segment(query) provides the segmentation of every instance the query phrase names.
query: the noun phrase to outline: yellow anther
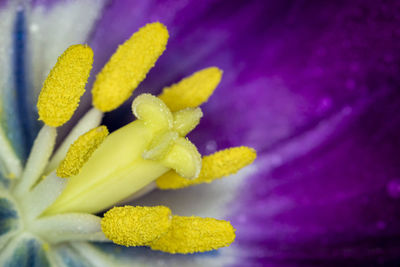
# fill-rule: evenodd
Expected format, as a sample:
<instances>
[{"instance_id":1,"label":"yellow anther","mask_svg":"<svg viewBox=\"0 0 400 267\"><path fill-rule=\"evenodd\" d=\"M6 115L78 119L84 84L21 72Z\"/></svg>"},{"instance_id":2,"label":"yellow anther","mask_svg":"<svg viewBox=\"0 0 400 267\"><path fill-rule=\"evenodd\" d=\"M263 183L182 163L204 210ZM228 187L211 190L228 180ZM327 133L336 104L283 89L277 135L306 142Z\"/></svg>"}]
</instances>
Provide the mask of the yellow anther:
<instances>
[{"instance_id":1,"label":"yellow anther","mask_svg":"<svg viewBox=\"0 0 400 267\"><path fill-rule=\"evenodd\" d=\"M39 96L37 105L39 116L39 120L42 120L46 124L53 127L57 127L62 125L69 120L78 106L81 97L85 90L85 85L89 76L93 61L93 53L91 47L84 45L72 45L59 57L57 63L50 72L44 83L43 87Z\"/></svg>"},{"instance_id":2,"label":"yellow anther","mask_svg":"<svg viewBox=\"0 0 400 267\"><path fill-rule=\"evenodd\" d=\"M126 206L124 207L115 207L105 213L101 223L102 230L106 237L117 244L127 246L142 246L146 245L152 241L157 239L166 232L171 225L171 212L169 208L163 206L149 207L138 207Z\"/></svg>"},{"instance_id":3,"label":"yellow anther","mask_svg":"<svg viewBox=\"0 0 400 267\"><path fill-rule=\"evenodd\" d=\"M256 157L256 153L254 149L242 146L223 150L208 156L204 156L202 160L202 167L198 178L191 180L186 179L182 177L174 171L170 171L157 179L156 183L159 189L177 189L199 184L204 183L209 183L216 179L233 174L242 168L252 163Z\"/></svg>"},{"instance_id":4,"label":"yellow anther","mask_svg":"<svg viewBox=\"0 0 400 267\"><path fill-rule=\"evenodd\" d=\"M174 130L179 133L180 136L185 136L197 126L203 114L200 108L187 108L178 111L173 114L174 119L173 126Z\"/></svg>"},{"instance_id":5,"label":"yellow anther","mask_svg":"<svg viewBox=\"0 0 400 267\"><path fill-rule=\"evenodd\" d=\"M212 94L215 89L218 85L221 79L222 75L222 71L215 67L210 67L197 72L175 84L174 84L169 87L164 88L162 93L159 97L164 101L171 110L171 111L175 111L189 107L196 107L207 101Z\"/></svg>"},{"instance_id":6,"label":"yellow anther","mask_svg":"<svg viewBox=\"0 0 400 267\"><path fill-rule=\"evenodd\" d=\"M104 126L100 126L89 131L78 138L70 147L63 161L62 161L57 169L57 175L64 178L79 174L82 167L88 160L93 153L105 139L109 133L107 128Z\"/></svg>"},{"instance_id":7,"label":"yellow anther","mask_svg":"<svg viewBox=\"0 0 400 267\"><path fill-rule=\"evenodd\" d=\"M178 253L184 254L208 251L231 245L235 238L235 230L228 221L218 220L210 218L189 217L173 216L171 226L166 234L162 235L160 238L150 243L150 249L162 251L174 254Z\"/></svg>"},{"instance_id":8,"label":"yellow anther","mask_svg":"<svg viewBox=\"0 0 400 267\"><path fill-rule=\"evenodd\" d=\"M100 110L104 112L111 111L118 107L129 98L134 90L145 77L148 72L154 65L156 61L166 48L167 41L169 36L166 27L160 23L152 23L144 26L122 45L117 50L97 76L96 80L93 86L93 105Z\"/></svg>"}]
</instances>

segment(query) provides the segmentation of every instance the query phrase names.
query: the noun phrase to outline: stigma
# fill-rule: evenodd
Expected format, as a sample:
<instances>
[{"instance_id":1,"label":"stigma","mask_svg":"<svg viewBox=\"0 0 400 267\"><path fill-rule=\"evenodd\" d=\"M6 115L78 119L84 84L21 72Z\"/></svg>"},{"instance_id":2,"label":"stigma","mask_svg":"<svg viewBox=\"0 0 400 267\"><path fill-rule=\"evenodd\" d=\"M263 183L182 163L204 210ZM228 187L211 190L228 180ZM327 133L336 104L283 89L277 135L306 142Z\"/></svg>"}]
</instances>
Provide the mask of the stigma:
<instances>
[{"instance_id":1,"label":"stigma","mask_svg":"<svg viewBox=\"0 0 400 267\"><path fill-rule=\"evenodd\" d=\"M178 253L184 254L208 251L231 245L235 238L235 230L230 222L212 218L188 217L173 215L170 209L164 206L149 207L119 206L123 202L139 196L150 189L170 190L182 188L212 181L235 173L255 160L256 152L249 147L239 146L219 151L211 155L202 156L195 145L186 137L199 124L203 114L200 106L207 102L222 78L222 71L215 67L203 69L175 84L165 87L160 95L141 94L132 101L132 121L119 129L110 133L105 125L100 125L103 114L119 107L128 99L164 51L169 37L166 27L160 23L153 23L145 26L119 47L115 53L97 76L93 86L93 106L80 120L55 151L57 128L68 122L74 113L84 92L93 61L93 51L85 45L72 45L61 55L45 81L37 103L39 118L44 124L37 137L24 167L12 157L8 169L12 170L10 177L12 184L11 198L16 204L23 219L21 229L39 237L51 244L63 242L88 241L112 242L124 246L143 246L173 254ZM95 215L105 211L103 216Z\"/></svg>"}]
</instances>

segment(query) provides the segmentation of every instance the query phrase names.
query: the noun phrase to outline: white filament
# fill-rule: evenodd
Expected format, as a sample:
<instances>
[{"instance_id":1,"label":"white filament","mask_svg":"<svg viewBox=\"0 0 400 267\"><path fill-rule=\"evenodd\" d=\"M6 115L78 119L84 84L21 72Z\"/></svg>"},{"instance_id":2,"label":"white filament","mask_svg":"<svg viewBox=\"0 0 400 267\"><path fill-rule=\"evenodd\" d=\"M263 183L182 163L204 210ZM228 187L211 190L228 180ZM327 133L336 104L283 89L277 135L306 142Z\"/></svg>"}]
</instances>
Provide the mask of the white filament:
<instances>
[{"instance_id":1,"label":"white filament","mask_svg":"<svg viewBox=\"0 0 400 267\"><path fill-rule=\"evenodd\" d=\"M31 220L37 217L51 205L57 198L63 190L67 182L67 180L56 176L55 173L52 173L43 180L30 192L24 195L21 201L21 205L23 209L24 214L27 220Z\"/></svg>"},{"instance_id":2,"label":"white filament","mask_svg":"<svg viewBox=\"0 0 400 267\"><path fill-rule=\"evenodd\" d=\"M50 127L45 124L39 132L34 142L32 149L25 167L23 171L22 176L14 191L15 195L19 197L23 195L31 189L31 188L41 176L44 170L53 151L57 134L56 128Z\"/></svg>"}]
</instances>

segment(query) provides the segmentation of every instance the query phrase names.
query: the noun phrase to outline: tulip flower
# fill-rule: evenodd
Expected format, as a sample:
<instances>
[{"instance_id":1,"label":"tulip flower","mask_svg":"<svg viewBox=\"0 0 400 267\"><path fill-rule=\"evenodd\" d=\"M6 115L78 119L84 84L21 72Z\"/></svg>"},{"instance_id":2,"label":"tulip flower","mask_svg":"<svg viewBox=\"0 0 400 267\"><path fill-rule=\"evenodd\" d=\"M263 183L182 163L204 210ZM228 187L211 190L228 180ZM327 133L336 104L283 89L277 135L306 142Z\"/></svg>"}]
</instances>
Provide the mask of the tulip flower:
<instances>
[{"instance_id":1,"label":"tulip flower","mask_svg":"<svg viewBox=\"0 0 400 267\"><path fill-rule=\"evenodd\" d=\"M395 1L189 1L67 0L0 1L0 61L1 118L0 137L0 166L2 186L0 192L0 266L337 266L396 265L400 262L398 242L400 218L398 212L400 193L398 95L400 5Z\"/></svg>"}]
</instances>

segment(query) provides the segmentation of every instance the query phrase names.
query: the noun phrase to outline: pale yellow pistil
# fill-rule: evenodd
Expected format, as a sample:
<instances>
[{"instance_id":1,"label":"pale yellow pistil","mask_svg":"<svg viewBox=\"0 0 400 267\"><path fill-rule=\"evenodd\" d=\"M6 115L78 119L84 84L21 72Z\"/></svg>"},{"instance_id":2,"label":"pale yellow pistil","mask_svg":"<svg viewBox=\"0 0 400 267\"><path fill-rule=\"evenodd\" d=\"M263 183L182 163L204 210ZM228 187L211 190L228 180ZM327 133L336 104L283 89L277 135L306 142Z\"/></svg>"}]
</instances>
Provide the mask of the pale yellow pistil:
<instances>
[{"instance_id":1,"label":"pale yellow pistil","mask_svg":"<svg viewBox=\"0 0 400 267\"><path fill-rule=\"evenodd\" d=\"M66 187L60 196L44 214L52 214L70 212L84 212L95 213L103 210L127 198L171 169L173 169L181 175L187 178L196 178L201 168L201 157L196 148L190 141L179 135L174 129L173 115L161 100L151 95L140 95L133 103L132 108L137 120L110 134L93 153L90 158L79 171L79 174L70 177ZM194 128L193 124L187 128ZM171 133L174 137L168 138ZM189 124L194 123L190 119Z\"/></svg>"}]
</instances>

